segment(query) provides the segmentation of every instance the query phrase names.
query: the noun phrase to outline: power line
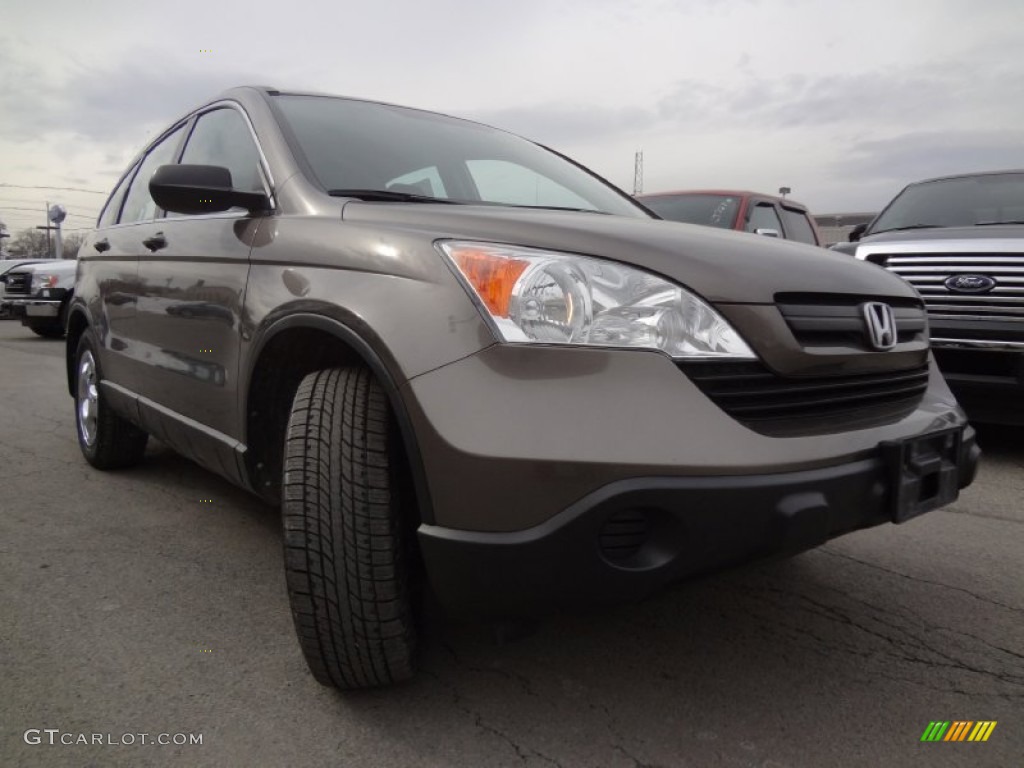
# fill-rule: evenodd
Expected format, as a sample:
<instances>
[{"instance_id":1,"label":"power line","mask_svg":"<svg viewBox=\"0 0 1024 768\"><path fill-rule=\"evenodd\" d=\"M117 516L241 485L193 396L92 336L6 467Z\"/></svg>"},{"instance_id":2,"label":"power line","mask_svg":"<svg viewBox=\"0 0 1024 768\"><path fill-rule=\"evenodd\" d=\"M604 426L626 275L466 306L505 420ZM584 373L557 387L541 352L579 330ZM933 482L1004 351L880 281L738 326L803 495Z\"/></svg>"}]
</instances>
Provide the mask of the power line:
<instances>
[{"instance_id":1,"label":"power line","mask_svg":"<svg viewBox=\"0 0 1024 768\"><path fill-rule=\"evenodd\" d=\"M0 205L0 210L25 211L40 212L43 216L47 215L47 211L34 208L27 208L21 207ZM96 217L82 214L67 213L68 216L73 216L85 218L94 218Z\"/></svg>"},{"instance_id":2,"label":"power line","mask_svg":"<svg viewBox=\"0 0 1024 768\"><path fill-rule=\"evenodd\" d=\"M27 189L39 189L48 190L69 191L96 194L109 195L109 191L101 191L72 187L47 186L31 185L21 185L4 183L0 183L0 187Z\"/></svg>"},{"instance_id":3,"label":"power line","mask_svg":"<svg viewBox=\"0 0 1024 768\"><path fill-rule=\"evenodd\" d=\"M29 198L0 197L0 208L10 203L38 203L39 206L43 206L46 201ZM74 203L74 208L81 208L86 207ZM94 209L90 208L88 209L92 210Z\"/></svg>"}]
</instances>

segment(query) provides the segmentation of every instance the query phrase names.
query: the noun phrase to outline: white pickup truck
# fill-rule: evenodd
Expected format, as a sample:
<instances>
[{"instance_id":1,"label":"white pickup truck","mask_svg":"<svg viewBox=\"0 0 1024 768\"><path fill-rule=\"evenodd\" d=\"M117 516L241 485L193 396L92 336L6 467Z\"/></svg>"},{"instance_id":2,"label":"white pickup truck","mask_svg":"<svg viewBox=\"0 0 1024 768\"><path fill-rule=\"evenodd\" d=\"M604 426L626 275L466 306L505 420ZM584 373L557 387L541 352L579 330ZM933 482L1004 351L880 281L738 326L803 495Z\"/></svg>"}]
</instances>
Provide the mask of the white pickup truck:
<instances>
[{"instance_id":1,"label":"white pickup truck","mask_svg":"<svg viewBox=\"0 0 1024 768\"><path fill-rule=\"evenodd\" d=\"M73 291L77 266L77 260L46 260L13 268L3 275L2 309L14 317L21 319L22 323L38 335L49 338L63 338L66 328L66 310Z\"/></svg>"}]
</instances>

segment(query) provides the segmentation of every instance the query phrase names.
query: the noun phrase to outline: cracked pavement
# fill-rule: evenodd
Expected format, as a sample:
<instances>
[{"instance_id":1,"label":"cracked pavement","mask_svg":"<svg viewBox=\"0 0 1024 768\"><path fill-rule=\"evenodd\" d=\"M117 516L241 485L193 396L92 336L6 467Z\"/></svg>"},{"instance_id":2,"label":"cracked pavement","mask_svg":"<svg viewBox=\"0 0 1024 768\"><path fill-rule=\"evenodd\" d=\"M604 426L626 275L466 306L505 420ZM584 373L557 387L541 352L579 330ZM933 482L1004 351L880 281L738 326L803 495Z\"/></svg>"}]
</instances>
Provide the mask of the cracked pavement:
<instances>
[{"instance_id":1,"label":"cracked pavement","mask_svg":"<svg viewBox=\"0 0 1024 768\"><path fill-rule=\"evenodd\" d=\"M486 626L431 624L418 679L392 690L343 695L321 687L307 674L293 631L286 599L276 511L152 441L146 463L131 471L103 474L88 468L75 444L72 405L63 380L63 343L39 339L12 321L0 326L0 766L464 766L656 768L715 766L1020 766L1024 752L1024 441L1012 430L981 430L985 456L978 480L956 504L908 523L855 533L791 560L761 563L679 586L645 602L593 614L552 618L526 638L495 645ZM22 735L29 727L75 733L202 733L202 746L27 746ZM987 744L919 743L930 720L998 720Z\"/></svg>"}]
</instances>

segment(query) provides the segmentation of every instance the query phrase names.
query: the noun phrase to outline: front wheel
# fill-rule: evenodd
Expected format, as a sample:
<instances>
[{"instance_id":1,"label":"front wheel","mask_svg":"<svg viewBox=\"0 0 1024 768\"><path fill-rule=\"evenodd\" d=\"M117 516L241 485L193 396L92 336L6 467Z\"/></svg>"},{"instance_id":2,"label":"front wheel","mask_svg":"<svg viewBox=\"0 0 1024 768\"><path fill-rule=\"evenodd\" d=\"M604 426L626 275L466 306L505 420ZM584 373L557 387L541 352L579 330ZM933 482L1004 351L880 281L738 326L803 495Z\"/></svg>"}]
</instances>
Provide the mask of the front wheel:
<instances>
[{"instance_id":1,"label":"front wheel","mask_svg":"<svg viewBox=\"0 0 1024 768\"><path fill-rule=\"evenodd\" d=\"M407 506L412 502L393 418L385 392L369 371L363 368L340 368L311 373L302 380L294 399L286 433L282 513L288 593L299 642L310 669L317 681L343 689L369 688L411 678L416 640L410 583L414 558Z\"/></svg>"},{"instance_id":2,"label":"front wheel","mask_svg":"<svg viewBox=\"0 0 1024 768\"><path fill-rule=\"evenodd\" d=\"M76 355L75 380L75 400L76 430L80 447L87 461L96 468L104 470L123 468L136 464L143 456L148 438L148 434L114 412L104 400L100 386L101 376L93 345L88 336L84 334L79 343Z\"/></svg>"}]
</instances>

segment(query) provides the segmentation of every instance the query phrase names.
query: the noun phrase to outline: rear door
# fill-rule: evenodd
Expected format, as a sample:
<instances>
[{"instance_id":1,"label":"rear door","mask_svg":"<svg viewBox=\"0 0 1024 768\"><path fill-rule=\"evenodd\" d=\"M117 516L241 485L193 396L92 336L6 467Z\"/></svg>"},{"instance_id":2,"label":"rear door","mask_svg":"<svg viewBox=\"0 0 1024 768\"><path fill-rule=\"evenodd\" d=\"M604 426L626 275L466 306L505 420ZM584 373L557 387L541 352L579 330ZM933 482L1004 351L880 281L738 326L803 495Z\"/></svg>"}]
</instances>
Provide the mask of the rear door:
<instances>
[{"instance_id":1,"label":"rear door","mask_svg":"<svg viewBox=\"0 0 1024 768\"><path fill-rule=\"evenodd\" d=\"M142 352L139 391L147 400L140 403L146 427L181 452L216 468L236 444L242 432L237 398L240 339L240 320L249 268L249 253L261 221L240 208L225 212L188 216L170 213L145 225L139 267L139 287L135 340ZM196 115L179 162L186 164L218 165L229 168L234 188L270 194L256 141L248 118L237 104L224 102Z\"/></svg>"},{"instance_id":2,"label":"rear door","mask_svg":"<svg viewBox=\"0 0 1024 768\"><path fill-rule=\"evenodd\" d=\"M122 178L104 207L95 232L91 233L79 252L81 285L76 286L80 295L90 297L89 311L99 346L100 363L106 379L129 389L134 389L137 383L134 375L132 338L136 309L140 221L157 213L142 179L147 179L160 164L173 161L184 137L184 123L171 127Z\"/></svg>"}]
</instances>

